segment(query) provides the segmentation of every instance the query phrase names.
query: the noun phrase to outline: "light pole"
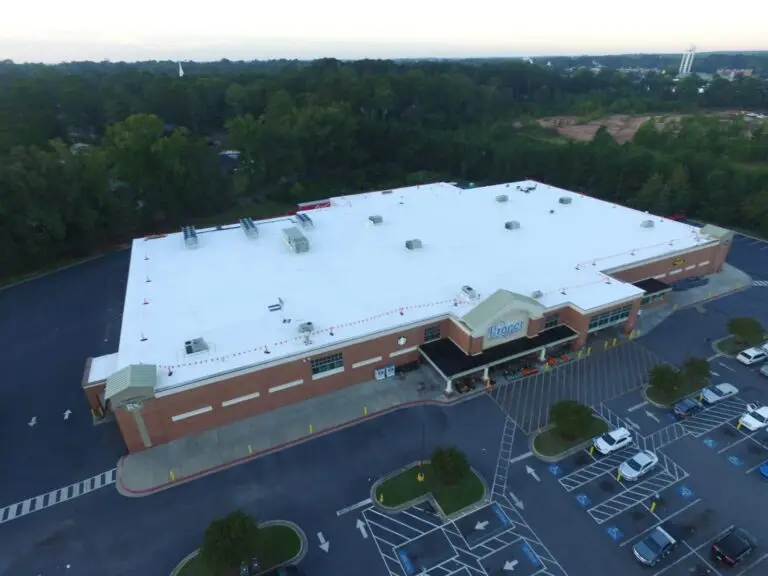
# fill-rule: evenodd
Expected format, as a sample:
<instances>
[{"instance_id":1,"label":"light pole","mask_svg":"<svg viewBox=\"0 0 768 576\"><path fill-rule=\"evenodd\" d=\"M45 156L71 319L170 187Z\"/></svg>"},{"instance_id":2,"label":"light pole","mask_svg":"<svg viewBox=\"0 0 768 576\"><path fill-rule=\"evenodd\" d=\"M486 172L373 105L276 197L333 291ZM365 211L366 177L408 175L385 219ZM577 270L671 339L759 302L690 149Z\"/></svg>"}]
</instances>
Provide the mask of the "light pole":
<instances>
[{"instance_id":1,"label":"light pole","mask_svg":"<svg viewBox=\"0 0 768 576\"><path fill-rule=\"evenodd\" d=\"M417 482L424 482L424 466L425 444L425 428L424 407L422 406L421 412L422 416L420 420L421 420L421 442L420 449L419 466L419 470L417 476Z\"/></svg>"}]
</instances>

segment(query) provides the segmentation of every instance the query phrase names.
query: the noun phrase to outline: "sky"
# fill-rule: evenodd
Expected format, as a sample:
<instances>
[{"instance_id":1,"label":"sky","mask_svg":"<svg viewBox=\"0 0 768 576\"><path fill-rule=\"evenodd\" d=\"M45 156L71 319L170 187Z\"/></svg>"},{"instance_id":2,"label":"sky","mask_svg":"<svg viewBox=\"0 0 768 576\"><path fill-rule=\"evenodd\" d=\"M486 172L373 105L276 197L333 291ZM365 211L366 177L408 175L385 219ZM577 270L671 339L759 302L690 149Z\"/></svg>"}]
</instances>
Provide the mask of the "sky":
<instances>
[{"instance_id":1,"label":"sky","mask_svg":"<svg viewBox=\"0 0 768 576\"><path fill-rule=\"evenodd\" d=\"M466 3L453 0L392 0L373 4L349 0L229 0L225 2L166 0L134 0L113 4L102 0L32 1L10 0L4 8L0 24L0 59L51 63L76 60L220 60L333 57L338 58L478 57L639 53L678 53L693 45L700 51L768 51L768 3L763 0L732 0L726 4L692 4L678 0L648 0L630 4L604 0L554 0L523 3L507 0L475 0Z\"/></svg>"}]
</instances>

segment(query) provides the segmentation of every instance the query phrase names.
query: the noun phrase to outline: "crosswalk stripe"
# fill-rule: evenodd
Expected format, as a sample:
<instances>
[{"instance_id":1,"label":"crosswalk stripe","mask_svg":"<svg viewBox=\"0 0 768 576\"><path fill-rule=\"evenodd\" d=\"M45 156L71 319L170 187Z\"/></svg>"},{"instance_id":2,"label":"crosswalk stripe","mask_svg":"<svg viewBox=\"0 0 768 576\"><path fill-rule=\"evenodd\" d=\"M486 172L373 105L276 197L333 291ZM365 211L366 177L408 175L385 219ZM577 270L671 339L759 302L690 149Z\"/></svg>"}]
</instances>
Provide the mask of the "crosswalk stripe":
<instances>
[{"instance_id":1,"label":"crosswalk stripe","mask_svg":"<svg viewBox=\"0 0 768 576\"><path fill-rule=\"evenodd\" d=\"M0 524L66 501L114 483L116 479L116 469L112 469L77 483L64 487L0 508Z\"/></svg>"}]
</instances>

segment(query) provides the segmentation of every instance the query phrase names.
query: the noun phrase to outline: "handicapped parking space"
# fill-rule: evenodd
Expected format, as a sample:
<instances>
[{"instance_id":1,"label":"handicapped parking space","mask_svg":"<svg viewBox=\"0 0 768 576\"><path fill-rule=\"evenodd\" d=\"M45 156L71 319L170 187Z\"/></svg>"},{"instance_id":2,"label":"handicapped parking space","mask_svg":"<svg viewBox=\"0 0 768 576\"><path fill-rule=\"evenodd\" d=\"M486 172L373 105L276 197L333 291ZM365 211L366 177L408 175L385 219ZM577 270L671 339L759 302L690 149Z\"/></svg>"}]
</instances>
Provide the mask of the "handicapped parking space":
<instances>
[{"instance_id":1,"label":"handicapped parking space","mask_svg":"<svg viewBox=\"0 0 768 576\"><path fill-rule=\"evenodd\" d=\"M487 574L514 574L514 576L529 576L539 573L545 568L544 564L535 552L525 540L519 540L519 541L497 551L482 559L479 563Z\"/></svg>"},{"instance_id":2,"label":"handicapped parking space","mask_svg":"<svg viewBox=\"0 0 768 576\"><path fill-rule=\"evenodd\" d=\"M442 530L433 530L394 549L395 553L407 575L411 576L425 572L446 561L457 556L456 552L445 534Z\"/></svg>"},{"instance_id":3,"label":"handicapped parking space","mask_svg":"<svg viewBox=\"0 0 768 576\"><path fill-rule=\"evenodd\" d=\"M454 522L456 528L467 543L471 549L472 548L494 537L500 533L508 529L510 522L496 503L493 503L463 516Z\"/></svg>"},{"instance_id":4,"label":"handicapped parking space","mask_svg":"<svg viewBox=\"0 0 768 576\"><path fill-rule=\"evenodd\" d=\"M571 492L577 503L585 509L601 504L625 490L625 488L617 479L617 473L607 472L582 485Z\"/></svg>"},{"instance_id":5,"label":"handicapped parking space","mask_svg":"<svg viewBox=\"0 0 768 576\"><path fill-rule=\"evenodd\" d=\"M663 528L679 541L683 541L692 548L697 548L709 544L730 525L721 520L717 511L707 506L707 502L700 502L682 511L662 524Z\"/></svg>"},{"instance_id":6,"label":"handicapped parking space","mask_svg":"<svg viewBox=\"0 0 768 576\"><path fill-rule=\"evenodd\" d=\"M642 504L638 504L606 522L601 527L610 538L615 542L620 545L628 541L638 539L648 530L659 522L657 518Z\"/></svg>"},{"instance_id":7,"label":"handicapped parking space","mask_svg":"<svg viewBox=\"0 0 768 576\"><path fill-rule=\"evenodd\" d=\"M709 551L705 550L700 551L701 557L688 549L683 547L678 549L659 569L664 571L664 576L697 576L707 574L706 570L711 568ZM687 552L688 556L684 556ZM704 557L707 561L705 563Z\"/></svg>"},{"instance_id":8,"label":"handicapped parking space","mask_svg":"<svg viewBox=\"0 0 768 576\"><path fill-rule=\"evenodd\" d=\"M751 434L732 444L720 450L720 454L727 459L729 463L736 467L748 470L755 468L768 459L768 448L757 439L765 439L766 431L760 431Z\"/></svg>"},{"instance_id":9,"label":"handicapped parking space","mask_svg":"<svg viewBox=\"0 0 768 576\"><path fill-rule=\"evenodd\" d=\"M598 453L595 453L595 457L591 456L587 450L581 450L573 454L548 466L548 471L554 476L559 478L578 471L592 464L602 456Z\"/></svg>"},{"instance_id":10,"label":"handicapped parking space","mask_svg":"<svg viewBox=\"0 0 768 576\"><path fill-rule=\"evenodd\" d=\"M700 437L701 441L709 448L718 452L734 445L745 438L746 434L737 428L738 418L734 420L716 427Z\"/></svg>"}]
</instances>

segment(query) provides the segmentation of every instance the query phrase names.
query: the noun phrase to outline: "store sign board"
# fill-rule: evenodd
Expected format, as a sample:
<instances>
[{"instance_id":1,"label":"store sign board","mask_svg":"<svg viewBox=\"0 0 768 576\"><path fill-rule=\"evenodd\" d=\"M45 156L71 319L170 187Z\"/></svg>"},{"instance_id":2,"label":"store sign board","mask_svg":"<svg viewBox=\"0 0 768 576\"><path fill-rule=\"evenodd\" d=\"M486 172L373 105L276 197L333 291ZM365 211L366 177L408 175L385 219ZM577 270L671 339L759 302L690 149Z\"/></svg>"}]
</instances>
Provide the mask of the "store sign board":
<instances>
[{"instance_id":1,"label":"store sign board","mask_svg":"<svg viewBox=\"0 0 768 576\"><path fill-rule=\"evenodd\" d=\"M527 335L528 317L526 311L515 310L505 314L499 318L494 319L485 331L484 338L484 348L495 346Z\"/></svg>"}]
</instances>

